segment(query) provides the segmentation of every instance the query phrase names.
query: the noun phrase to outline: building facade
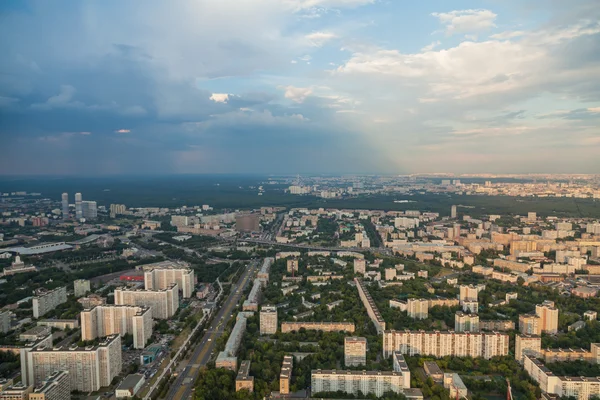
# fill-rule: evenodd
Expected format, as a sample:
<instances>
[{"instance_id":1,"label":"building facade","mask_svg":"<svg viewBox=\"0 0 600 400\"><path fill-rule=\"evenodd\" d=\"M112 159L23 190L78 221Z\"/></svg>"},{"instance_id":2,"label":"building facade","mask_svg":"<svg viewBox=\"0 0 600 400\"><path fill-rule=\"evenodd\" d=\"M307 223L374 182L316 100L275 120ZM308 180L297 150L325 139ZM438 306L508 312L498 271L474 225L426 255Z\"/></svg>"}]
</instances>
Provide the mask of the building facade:
<instances>
[{"instance_id":1,"label":"building facade","mask_svg":"<svg viewBox=\"0 0 600 400\"><path fill-rule=\"evenodd\" d=\"M480 328L479 323L479 316L475 314L466 314L460 311L455 313L455 332L479 332Z\"/></svg>"},{"instance_id":2,"label":"building facade","mask_svg":"<svg viewBox=\"0 0 600 400\"><path fill-rule=\"evenodd\" d=\"M152 309L152 317L156 319L169 319L175 314L179 306L179 294L178 285L175 284L165 289L159 290L141 290L125 288L118 288L114 290L115 304L118 305L144 306Z\"/></svg>"},{"instance_id":3,"label":"building facade","mask_svg":"<svg viewBox=\"0 0 600 400\"><path fill-rule=\"evenodd\" d=\"M558 318L559 312L552 301L545 301L540 305L536 305L536 314L540 319L540 328L541 332L552 334L558 332Z\"/></svg>"},{"instance_id":4,"label":"building facade","mask_svg":"<svg viewBox=\"0 0 600 400\"><path fill-rule=\"evenodd\" d=\"M294 331L298 331L302 328L309 330L320 330L324 332L330 332L343 331L351 333L355 332L355 327L354 323L350 322L281 322L281 333L288 333Z\"/></svg>"},{"instance_id":5,"label":"building facade","mask_svg":"<svg viewBox=\"0 0 600 400\"><path fill-rule=\"evenodd\" d=\"M71 400L71 382L68 370L64 370L62 371L57 371L52 374L37 386L35 388L33 392L29 394L29 400Z\"/></svg>"},{"instance_id":6,"label":"building facade","mask_svg":"<svg viewBox=\"0 0 600 400\"><path fill-rule=\"evenodd\" d=\"M366 360L367 342L366 338L362 337L344 337L344 358L346 367L351 366L357 366L366 364Z\"/></svg>"},{"instance_id":7,"label":"building facade","mask_svg":"<svg viewBox=\"0 0 600 400\"><path fill-rule=\"evenodd\" d=\"M190 298L194 292L195 280L194 271L186 265L181 265L168 261L141 266L144 271L144 282L146 290L163 290L169 288L172 284L177 284L182 294L183 298Z\"/></svg>"},{"instance_id":8,"label":"building facade","mask_svg":"<svg viewBox=\"0 0 600 400\"><path fill-rule=\"evenodd\" d=\"M66 287L60 287L49 291L39 292L39 294L33 297L33 314L34 318L38 318L44 315L50 311L54 309L59 305L65 303L67 300L67 294Z\"/></svg>"},{"instance_id":9,"label":"building facade","mask_svg":"<svg viewBox=\"0 0 600 400\"><path fill-rule=\"evenodd\" d=\"M249 375L250 371L250 360L243 360L240 365L236 379L236 392L243 390L248 390L249 392L253 392L254 382L254 377Z\"/></svg>"},{"instance_id":10,"label":"building facade","mask_svg":"<svg viewBox=\"0 0 600 400\"><path fill-rule=\"evenodd\" d=\"M354 281L358 290L360 297L366 309L368 314L376 329L379 335L386 329L386 324L381 315L374 301L370 295L364 283L361 279L355 278Z\"/></svg>"},{"instance_id":11,"label":"building facade","mask_svg":"<svg viewBox=\"0 0 600 400\"><path fill-rule=\"evenodd\" d=\"M275 334L277 330L277 308L273 306L262 306L260 313L260 335L266 335Z\"/></svg>"},{"instance_id":12,"label":"building facade","mask_svg":"<svg viewBox=\"0 0 600 400\"><path fill-rule=\"evenodd\" d=\"M144 306L112 305L105 305L96 307L81 312L81 329L82 339L87 341L116 334L123 336L127 334L133 334L133 347L137 349L143 349L150 338L152 334L153 321L152 320L152 312L150 308Z\"/></svg>"},{"instance_id":13,"label":"building facade","mask_svg":"<svg viewBox=\"0 0 600 400\"><path fill-rule=\"evenodd\" d=\"M76 298L82 297L86 295L87 293L91 291L90 282L89 280L83 279L79 279L74 281L74 294Z\"/></svg>"}]
</instances>

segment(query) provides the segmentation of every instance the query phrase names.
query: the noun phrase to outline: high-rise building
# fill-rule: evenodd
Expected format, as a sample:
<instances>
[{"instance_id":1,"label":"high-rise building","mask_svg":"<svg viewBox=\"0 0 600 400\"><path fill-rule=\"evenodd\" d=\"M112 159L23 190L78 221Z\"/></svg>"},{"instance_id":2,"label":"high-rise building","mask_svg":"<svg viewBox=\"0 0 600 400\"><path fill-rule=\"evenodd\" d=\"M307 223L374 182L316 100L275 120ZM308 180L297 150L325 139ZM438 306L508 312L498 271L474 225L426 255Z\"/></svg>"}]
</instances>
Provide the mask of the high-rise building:
<instances>
[{"instance_id":1,"label":"high-rise building","mask_svg":"<svg viewBox=\"0 0 600 400\"><path fill-rule=\"evenodd\" d=\"M517 334L515 337L515 359L522 364L524 355L530 355L538 358L541 354L541 337L537 335L521 334Z\"/></svg>"},{"instance_id":2,"label":"high-rise building","mask_svg":"<svg viewBox=\"0 0 600 400\"><path fill-rule=\"evenodd\" d=\"M63 370L61 371L56 371L35 387L34 391L29 394L29 400L71 400L71 384L68 370Z\"/></svg>"},{"instance_id":3,"label":"high-rise building","mask_svg":"<svg viewBox=\"0 0 600 400\"><path fill-rule=\"evenodd\" d=\"M40 383L56 371L67 370L70 380L70 386L72 391L90 392L97 391L102 387L110 386L112 381L122 371L121 346L121 338L117 335L108 337L97 346L90 346L83 348L73 345L69 347L52 347L52 335L35 343L20 348L21 370L21 378L23 383L27 385L35 385Z\"/></svg>"},{"instance_id":4,"label":"high-rise building","mask_svg":"<svg viewBox=\"0 0 600 400\"><path fill-rule=\"evenodd\" d=\"M82 217L88 220L95 219L97 218L97 203L94 201L82 201L81 203Z\"/></svg>"},{"instance_id":5,"label":"high-rise building","mask_svg":"<svg viewBox=\"0 0 600 400\"><path fill-rule=\"evenodd\" d=\"M536 314L540 319L540 328L541 332L552 333L558 333L558 317L559 311L555 306L553 301L546 300L541 304L536 306Z\"/></svg>"},{"instance_id":6,"label":"high-rise building","mask_svg":"<svg viewBox=\"0 0 600 400\"><path fill-rule=\"evenodd\" d=\"M519 317L519 330L522 334L533 335L541 335L541 326L540 317L534 314L520 314Z\"/></svg>"},{"instance_id":7,"label":"high-rise building","mask_svg":"<svg viewBox=\"0 0 600 400\"><path fill-rule=\"evenodd\" d=\"M110 214L111 218L114 218L116 215L125 214L126 210L126 206L122 204L111 204L110 207Z\"/></svg>"},{"instance_id":8,"label":"high-rise building","mask_svg":"<svg viewBox=\"0 0 600 400\"><path fill-rule=\"evenodd\" d=\"M182 293L182 298L190 298L194 292L195 280L194 271L187 264L169 261L165 261L146 265L143 265L145 290L160 290L165 289L176 283Z\"/></svg>"},{"instance_id":9,"label":"high-rise building","mask_svg":"<svg viewBox=\"0 0 600 400\"><path fill-rule=\"evenodd\" d=\"M344 342L344 352L345 366L357 366L366 364L367 339L363 337L345 337Z\"/></svg>"},{"instance_id":10,"label":"high-rise building","mask_svg":"<svg viewBox=\"0 0 600 400\"><path fill-rule=\"evenodd\" d=\"M528 212L528 215L527 220L530 222L535 222L537 218L537 216L536 212Z\"/></svg>"},{"instance_id":11,"label":"high-rise building","mask_svg":"<svg viewBox=\"0 0 600 400\"><path fill-rule=\"evenodd\" d=\"M68 219L69 215L69 206L68 193L63 193L62 196L61 200L62 210L62 216L63 220L64 220Z\"/></svg>"},{"instance_id":12,"label":"high-rise building","mask_svg":"<svg viewBox=\"0 0 600 400\"><path fill-rule=\"evenodd\" d=\"M509 339L508 335L495 332L485 333L478 333L446 331L400 331L388 330L383 333L383 357L389 357L396 351L413 356L418 354L426 356L428 355L440 358L445 356L464 357L483 357L487 359L508 354Z\"/></svg>"},{"instance_id":13,"label":"high-rise building","mask_svg":"<svg viewBox=\"0 0 600 400\"><path fill-rule=\"evenodd\" d=\"M407 312L409 317L416 319L424 319L428 318L429 300L425 299L407 299Z\"/></svg>"},{"instance_id":14,"label":"high-rise building","mask_svg":"<svg viewBox=\"0 0 600 400\"><path fill-rule=\"evenodd\" d=\"M458 310L455 314L455 332L479 332L480 329L479 324L479 316L475 314L466 314Z\"/></svg>"},{"instance_id":15,"label":"high-rise building","mask_svg":"<svg viewBox=\"0 0 600 400\"><path fill-rule=\"evenodd\" d=\"M366 260L364 259L355 258L354 261L354 273L357 274L364 275L366 271Z\"/></svg>"},{"instance_id":16,"label":"high-rise building","mask_svg":"<svg viewBox=\"0 0 600 400\"><path fill-rule=\"evenodd\" d=\"M83 218L82 203L82 194L80 193L76 193L75 196L75 209L76 219L79 220L82 218Z\"/></svg>"},{"instance_id":17,"label":"high-rise building","mask_svg":"<svg viewBox=\"0 0 600 400\"><path fill-rule=\"evenodd\" d=\"M459 290L460 290L459 297L461 303L467 301L477 301L478 299L478 294L480 290L483 290L483 287L479 285L475 286L476 285L460 285Z\"/></svg>"},{"instance_id":18,"label":"high-rise building","mask_svg":"<svg viewBox=\"0 0 600 400\"><path fill-rule=\"evenodd\" d=\"M11 320L9 311L0 311L0 333L7 333L11 328Z\"/></svg>"},{"instance_id":19,"label":"high-rise building","mask_svg":"<svg viewBox=\"0 0 600 400\"><path fill-rule=\"evenodd\" d=\"M277 330L277 308L273 306L262 306L260 313L260 334L263 335L271 334L275 334Z\"/></svg>"},{"instance_id":20,"label":"high-rise building","mask_svg":"<svg viewBox=\"0 0 600 400\"><path fill-rule=\"evenodd\" d=\"M105 305L96 307L81 312L81 334L82 340L91 340L116 334L122 335L133 334L133 347L137 349L143 349L150 338L152 334L152 325L153 327L152 314L150 308L142 306L112 305Z\"/></svg>"},{"instance_id":21,"label":"high-rise building","mask_svg":"<svg viewBox=\"0 0 600 400\"><path fill-rule=\"evenodd\" d=\"M289 355L284 356L284 357L280 374L280 394L290 394L290 386L292 374L293 364L293 357Z\"/></svg>"},{"instance_id":22,"label":"high-rise building","mask_svg":"<svg viewBox=\"0 0 600 400\"><path fill-rule=\"evenodd\" d=\"M90 285L90 281L85 279L79 279L74 281L74 294L76 298L82 297L86 295L91 289Z\"/></svg>"},{"instance_id":23,"label":"high-rise building","mask_svg":"<svg viewBox=\"0 0 600 400\"><path fill-rule=\"evenodd\" d=\"M121 305L144 306L152 309L152 317L155 319L169 319L175 314L179 306L178 285L174 284L167 288L160 290L144 290L124 288L124 287L115 289L114 296L116 305Z\"/></svg>"},{"instance_id":24,"label":"high-rise building","mask_svg":"<svg viewBox=\"0 0 600 400\"><path fill-rule=\"evenodd\" d=\"M247 320L244 314L239 312L236 318L236 322L226 343L224 350L219 353L216 360L216 368L226 368L235 371L237 368L237 352L241 343L242 338L246 329Z\"/></svg>"},{"instance_id":25,"label":"high-rise building","mask_svg":"<svg viewBox=\"0 0 600 400\"><path fill-rule=\"evenodd\" d=\"M59 305L65 303L67 300L67 296L66 287L59 287L51 291L39 290L36 296L34 296L32 301L33 307L33 314L34 318L39 318L55 308Z\"/></svg>"},{"instance_id":26,"label":"high-rise building","mask_svg":"<svg viewBox=\"0 0 600 400\"><path fill-rule=\"evenodd\" d=\"M452 205L451 208L451 213L450 217L453 219L456 219L457 217L457 207L456 205Z\"/></svg>"},{"instance_id":27,"label":"high-rise building","mask_svg":"<svg viewBox=\"0 0 600 400\"><path fill-rule=\"evenodd\" d=\"M259 215L257 214L241 214L236 216L236 223L235 227L236 231L241 232L257 232L260 230Z\"/></svg>"},{"instance_id":28,"label":"high-rise building","mask_svg":"<svg viewBox=\"0 0 600 400\"><path fill-rule=\"evenodd\" d=\"M349 394L357 395L361 391L363 395L370 394L374 394L378 397L382 397L387 392L402 393L404 389L408 389L411 385L406 385L406 381L403 371L362 371L340 370L311 370L311 387L312 393L329 392L335 392L340 391Z\"/></svg>"}]
</instances>

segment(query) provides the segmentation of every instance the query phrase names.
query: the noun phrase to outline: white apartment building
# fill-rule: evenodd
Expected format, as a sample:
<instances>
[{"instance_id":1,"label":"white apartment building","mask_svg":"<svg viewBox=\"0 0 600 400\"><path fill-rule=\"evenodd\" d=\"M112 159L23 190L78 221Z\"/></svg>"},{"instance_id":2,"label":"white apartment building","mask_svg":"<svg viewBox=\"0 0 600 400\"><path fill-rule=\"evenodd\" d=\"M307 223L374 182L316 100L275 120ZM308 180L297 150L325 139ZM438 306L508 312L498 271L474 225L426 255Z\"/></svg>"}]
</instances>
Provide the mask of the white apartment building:
<instances>
[{"instance_id":1,"label":"white apartment building","mask_svg":"<svg viewBox=\"0 0 600 400\"><path fill-rule=\"evenodd\" d=\"M462 301L462 306L463 312L467 313L476 314L478 313L479 306L478 305L478 301L464 301L463 303Z\"/></svg>"},{"instance_id":2,"label":"white apartment building","mask_svg":"<svg viewBox=\"0 0 600 400\"><path fill-rule=\"evenodd\" d=\"M92 340L99 337L104 337L116 334L123 336L128 333L133 335L133 347L137 349L143 349L151 336L153 327L152 312L150 308L143 306L115 305L105 305L96 307L81 312L81 330L82 340Z\"/></svg>"},{"instance_id":3,"label":"white apartment building","mask_svg":"<svg viewBox=\"0 0 600 400\"><path fill-rule=\"evenodd\" d=\"M524 355L529 355L535 357L539 357L541 354L541 337L537 335L521 334L517 334L515 337L515 358L519 363L523 363L523 359Z\"/></svg>"},{"instance_id":4,"label":"white apartment building","mask_svg":"<svg viewBox=\"0 0 600 400\"><path fill-rule=\"evenodd\" d=\"M35 388L33 392L29 394L29 400L71 400L71 382L69 373L66 369L62 371L56 371L37 386Z\"/></svg>"},{"instance_id":5,"label":"white apartment building","mask_svg":"<svg viewBox=\"0 0 600 400\"><path fill-rule=\"evenodd\" d=\"M466 314L458 310L455 314L455 332L479 332L480 329L479 324L479 316L475 314Z\"/></svg>"},{"instance_id":6,"label":"white apartment building","mask_svg":"<svg viewBox=\"0 0 600 400\"><path fill-rule=\"evenodd\" d=\"M195 280L194 271L187 266L187 264L166 261L142 266L144 273L144 282L146 290L160 290L169 288L172 284L177 284L182 294L183 298L190 298L194 292Z\"/></svg>"},{"instance_id":7,"label":"white apartment building","mask_svg":"<svg viewBox=\"0 0 600 400\"><path fill-rule=\"evenodd\" d=\"M54 309L59 305L65 303L67 300L67 294L66 287L60 287L49 291L39 292L38 295L34 296L32 301L33 305L33 314L34 318L38 318L44 315L50 311Z\"/></svg>"},{"instance_id":8,"label":"white apartment building","mask_svg":"<svg viewBox=\"0 0 600 400\"><path fill-rule=\"evenodd\" d=\"M425 299L407 299L407 310L408 316L414 319L424 319L428 318L429 300Z\"/></svg>"},{"instance_id":9,"label":"white apartment building","mask_svg":"<svg viewBox=\"0 0 600 400\"><path fill-rule=\"evenodd\" d=\"M344 358L346 367L351 366L357 366L366 364L366 360L367 342L366 338L362 337L344 337Z\"/></svg>"},{"instance_id":10,"label":"white apartment building","mask_svg":"<svg viewBox=\"0 0 600 400\"><path fill-rule=\"evenodd\" d=\"M260 313L260 335L266 335L275 334L277 330L277 320L278 322L277 313L277 308L273 306L262 306Z\"/></svg>"},{"instance_id":11,"label":"white apartment building","mask_svg":"<svg viewBox=\"0 0 600 400\"><path fill-rule=\"evenodd\" d=\"M345 393L356 395L359 391L365 394L374 394L379 397L389 391L396 393L402 393L403 389L409 388L404 386L405 380L401 372L367 371L327 370L313 370L311 373L311 385L312 393L329 392L341 391Z\"/></svg>"},{"instance_id":12,"label":"white apartment building","mask_svg":"<svg viewBox=\"0 0 600 400\"><path fill-rule=\"evenodd\" d=\"M33 344L21 348L21 372L22 382L27 385L36 385L40 383L56 371L68 370L71 390L77 390L83 392L93 392L110 385L112 381L122 370L121 347L121 338L117 334L107 338L97 346L90 346L83 348L75 346L53 348L51 343L46 338Z\"/></svg>"},{"instance_id":13,"label":"white apartment building","mask_svg":"<svg viewBox=\"0 0 600 400\"><path fill-rule=\"evenodd\" d=\"M155 319L169 319L175 314L179 306L179 292L177 284L173 284L168 288L160 290L144 290L124 288L124 287L115 289L114 294L116 305L144 306L152 309L152 317Z\"/></svg>"},{"instance_id":14,"label":"white apartment building","mask_svg":"<svg viewBox=\"0 0 600 400\"><path fill-rule=\"evenodd\" d=\"M85 279L79 279L74 281L74 294L76 298L82 297L86 295L86 293L90 292L91 290L90 285L90 281Z\"/></svg>"},{"instance_id":15,"label":"white apartment building","mask_svg":"<svg viewBox=\"0 0 600 400\"><path fill-rule=\"evenodd\" d=\"M383 357L390 357L395 351L412 356L417 355L429 355L440 358L445 356L466 357L482 357L489 359L495 356L508 355L509 336L498 332L482 333L477 333L446 331L402 331L388 330L383 333Z\"/></svg>"}]
</instances>

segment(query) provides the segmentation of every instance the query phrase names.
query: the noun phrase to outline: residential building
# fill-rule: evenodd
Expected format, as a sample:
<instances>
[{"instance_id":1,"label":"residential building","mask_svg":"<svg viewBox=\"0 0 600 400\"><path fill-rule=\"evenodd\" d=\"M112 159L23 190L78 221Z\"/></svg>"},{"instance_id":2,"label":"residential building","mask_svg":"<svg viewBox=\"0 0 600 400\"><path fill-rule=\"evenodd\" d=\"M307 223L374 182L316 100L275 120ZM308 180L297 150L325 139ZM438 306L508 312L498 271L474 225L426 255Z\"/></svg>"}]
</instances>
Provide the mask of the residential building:
<instances>
[{"instance_id":1,"label":"residential building","mask_svg":"<svg viewBox=\"0 0 600 400\"><path fill-rule=\"evenodd\" d=\"M36 326L20 334L19 335L19 340L29 342L35 342L41 338L48 336L51 332L51 328L46 326Z\"/></svg>"},{"instance_id":2,"label":"residential building","mask_svg":"<svg viewBox=\"0 0 600 400\"><path fill-rule=\"evenodd\" d=\"M361 299L373 324L374 324L378 334L382 333L386 329L386 324L381 315L374 301L367 290L366 286L362 280L355 278L354 281L359 292L359 296Z\"/></svg>"},{"instance_id":3,"label":"residential building","mask_svg":"<svg viewBox=\"0 0 600 400\"><path fill-rule=\"evenodd\" d=\"M344 358L346 367L351 366L357 366L366 364L366 360L367 342L366 338L362 337L344 337Z\"/></svg>"},{"instance_id":4,"label":"residential building","mask_svg":"<svg viewBox=\"0 0 600 400\"><path fill-rule=\"evenodd\" d=\"M595 311L589 310L584 313L584 317L586 320L590 320L592 321L597 319L597 312Z\"/></svg>"},{"instance_id":5,"label":"residential building","mask_svg":"<svg viewBox=\"0 0 600 400\"><path fill-rule=\"evenodd\" d=\"M83 201L79 204L81 204L82 217L87 220L97 219L97 205L96 201Z\"/></svg>"},{"instance_id":6,"label":"residential building","mask_svg":"<svg viewBox=\"0 0 600 400\"><path fill-rule=\"evenodd\" d=\"M323 392L335 392L339 391L353 395L357 395L359 391L365 395L370 394L374 394L380 398L386 392L402 393L405 382L402 372L374 371L325 370L313 370L311 373L311 385L312 393L317 394Z\"/></svg>"},{"instance_id":7,"label":"residential building","mask_svg":"<svg viewBox=\"0 0 600 400\"><path fill-rule=\"evenodd\" d=\"M144 282L146 290L161 290L169 288L172 284L177 284L182 294L182 298L191 298L194 291L195 281L195 275L193 270L187 264L169 261L165 261L141 266L144 271Z\"/></svg>"},{"instance_id":8,"label":"residential building","mask_svg":"<svg viewBox=\"0 0 600 400\"><path fill-rule=\"evenodd\" d=\"M451 207L451 211L450 218L452 219L456 219L457 217L457 207L456 205L452 205Z\"/></svg>"},{"instance_id":9,"label":"residential building","mask_svg":"<svg viewBox=\"0 0 600 400\"><path fill-rule=\"evenodd\" d=\"M397 270L394 268L386 268L385 271L385 280L388 281L393 280L395 279L397 274Z\"/></svg>"},{"instance_id":10,"label":"residential building","mask_svg":"<svg viewBox=\"0 0 600 400\"><path fill-rule=\"evenodd\" d=\"M110 207L110 217L115 219L116 215L126 214L125 213L127 209L125 205L123 204L111 204Z\"/></svg>"},{"instance_id":11,"label":"residential building","mask_svg":"<svg viewBox=\"0 0 600 400\"><path fill-rule=\"evenodd\" d=\"M364 259L355 258L354 261L354 274L364 275L366 272L366 260Z\"/></svg>"},{"instance_id":12,"label":"residential building","mask_svg":"<svg viewBox=\"0 0 600 400\"><path fill-rule=\"evenodd\" d=\"M236 392L242 390L246 390L253 393L254 383L254 377L249 375L250 371L250 360L243 360L240 365L236 379Z\"/></svg>"},{"instance_id":13,"label":"residential building","mask_svg":"<svg viewBox=\"0 0 600 400\"><path fill-rule=\"evenodd\" d=\"M59 305L65 303L67 300L67 294L66 287L59 287L55 289L47 291L43 290L39 290L36 296L34 296L32 301L33 305L33 314L34 318L38 318L44 315L50 311L54 309Z\"/></svg>"},{"instance_id":14,"label":"residential building","mask_svg":"<svg viewBox=\"0 0 600 400\"><path fill-rule=\"evenodd\" d=\"M38 326L47 326L55 328L62 330L70 329L74 329L79 327L79 323L77 319L48 319L44 320L39 320L37 323Z\"/></svg>"},{"instance_id":15,"label":"residential building","mask_svg":"<svg viewBox=\"0 0 600 400\"><path fill-rule=\"evenodd\" d=\"M443 372L435 361L426 361L423 366L426 374L429 377L435 382L441 384L443 383L444 374Z\"/></svg>"},{"instance_id":16,"label":"residential building","mask_svg":"<svg viewBox=\"0 0 600 400\"><path fill-rule=\"evenodd\" d=\"M277 330L277 320L278 322L277 313L277 307L271 306L262 306L260 313L260 335L266 335L275 334Z\"/></svg>"},{"instance_id":17,"label":"residential building","mask_svg":"<svg viewBox=\"0 0 600 400\"><path fill-rule=\"evenodd\" d=\"M445 388L449 390L449 397L453 399L460 399L467 398L468 391L464 383L458 374L454 373L444 373L443 383Z\"/></svg>"},{"instance_id":18,"label":"residential building","mask_svg":"<svg viewBox=\"0 0 600 400\"><path fill-rule=\"evenodd\" d=\"M424 319L428 318L429 300L425 299L407 299L407 310L408 316L414 319Z\"/></svg>"},{"instance_id":19,"label":"residential building","mask_svg":"<svg viewBox=\"0 0 600 400\"><path fill-rule=\"evenodd\" d=\"M298 331L302 328L309 330L320 330L324 332L332 332L343 331L351 333L355 332L355 327L354 323L350 322L281 322L281 333L288 333L294 331Z\"/></svg>"},{"instance_id":20,"label":"residential building","mask_svg":"<svg viewBox=\"0 0 600 400\"><path fill-rule=\"evenodd\" d=\"M152 334L153 321L152 320L152 312L150 308L143 306L115 305L105 305L96 307L81 312L81 335L82 339L87 341L116 334L123 336L127 334L133 334L133 347L137 349L143 349L150 338Z\"/></svg>"},{"instance_id":21,"label":"residential building","mask_svg":"<svg viewBox=\"0 0 600 400\"><path fill-rule=\"evenodd\" d=\"M299 260L294 258L289 258L291 259L287 259L287 272L292 274L296 272L298 272L299 266Z\"/></svg>"},{"instance_id":22,"label":"residential building","mask_svg":"<svg viewBox=\"0 0 600 400\"><path fill-rule=\"evenodd\" d=\"M462 306L463 312L468 313L477 314L479 309L478 302L476 301L463 301Z\"/></svg>"},{"instance_id":23,"label":"residential building","mask_svg":"<svg viewBox=\"0 0 600 400\"><path fill-rule=\"evenodd\" d=\"M234 371L237 369L237 357L236 355L244 333L246 329L247 319L243 313L238 313L236 319L236 323L233 328L227 342L226 341L225 349L218 354L216 361L216 368L225 368Z\"/></svg>"},{"instance_id":24,"label":"residential building","mask_svg":"<svg viewBox=\"0 0 600 400\"><path fill-rule=\"evenodd\" d=\"M259 215L250 213L248 214L242 214L236 215L235 220L235 227L236 231L246 233L255 232L259 232L260 230Z\"/></svg>"},{"instance_id":25,"label":"residential building","mask_svg":"<svg viewBox=\"0 0 600 400\"><path fill-rule=\"evenodd\" d=\"M263 281L258 278L254 280L253 286L247 298L243 303L242 307L243 311L258 311L258 305L260 300L261 290L263 287Z\"/></svg>"},{"instance_id":26,"label":"residential building","mask_svg":"<svg viewBox=\"0 0 600 400\"><path fill-rule=\"evenodd\" d=\"M75 211L76 219L79 221L82 217L83 219L82 202L82 194L80 193L75 193Z\"/></svg>"},{"instance_id":27,"label":"residential building","mask_svg":"<svg viewBox=\"0 0 600 400\"><path fill-rule=\"evenodd\" d=\"M115 396L118 398L125 398L134 397L144 385L146 381L144 374L130 374L120 383L115 392Z\"/></svg>"},{"instance_id":28,"label":"residential building","mask_svg":"<svg viewBox=\"0 0 600 400\"><path fill-rule=\"evenodd\" d=\"M411 376L410 371L403 355L399 352L394 352L392 355L393 367L393 371L402 374L401 385L402 389L406 389L410 388Z\"/></svg>"},{"instance_id":29,"label":"residential building","mask_svg":"<svg viewBox=\"0 0 600 400\"><path fill-rule=\"evenodd\" d=\"M91 291L90 285L90 281L85 279L79 279L74 281L74 294L76 298L82 297L86 295L87 293Z\"/></svg>"},{"instance_id":30,"label":"residential building","mask_svg":"<svg viewBox=\"0 0 600 400\"><path fill-rule=\"evenodd\" d=\"M479 330L496 331L510 331L515 329L515 323L510 320L479 320Z\"/></svg>"},{"instance_id":31,"label":"residential building","mask_svg":"<svg viewBox=\"0 0 600 400\"><path fill-rule=\"evenodd\" d=\"M114 290L115 305L119 305L144 306L152 309L152 317L156 319L169 319L175 314L179 306L178 285L174 284L167 288L160 290L149 290L131 289L123 287Z\"/></svg>"},{"instance_id":32,"label":"residential building","mask_svg":"<svg viewBox=\"0 0 600 400\"><path fill-rule=\"evenodd\" d=\"M476 285L460 285L459 288L460 292L459 297L461 303L467 301L477 301L478 299L478 294L480 290L484 289L485 288L479 285L475 286Z\"/></svg>"},{"instance_id":33,"label":"residential building","mask_svg":"<svg viewBox=\"0 0 600 400\"><path fill-rule=\"evenodd\" d=\"M552 333L558 333L558 316L559 312L552 301L545 301L540 305L536 305L536 314L540 319L540 328L541 332Z\"/></svg>"},{"instance_id":34,"label":"residential building","mask_svg":"<svg viewBox=\"0 0 600 400\"><path fill-rule=\"evenodd\" d=\"M280 375L280 384L279 393L282 395L286 395L290 393L290 386L292 374L293 364L293 356L285 355L283 360Z\"/></svg>"},{"instance_id":35,"label":"residential building","mask_svg":"<svg viewBox=\"0 0 600 400\"><path fill-rule=\"evenodd\" d=\"M68 370L63 370L61 371L56 371L35 387L33 392L29 394L29 400L71 400L71 381Z\"/></svg>"},{"instance_id":36,"label":"residential building","mask_svg":"<svg viewBox=\"0 0 600 400\"><path fill-rule=\"evenodd\" d=\"M0 392L0 400L28 400L29 396L32 392L34 388L33 385L14 384L7 387L7 388Z\"/></svg>"},{"instance_id":37,"label":"residential building","mask_svg":"<svg viewBox=\"0 0 600 400\"><path fill-rule=\"evenodd\" d=\"M466 357L482 357L489 359L495 356L502 356L508 354L509 339L508 335L496 332L486 333L478 333L446 331L402 331L388 330L383 333L383 357L390 357L395 350L411 356L417 355L432 356L440 358L445 356Z\"/></svg>"},{"instance_id":38,"label":"residential building","mask_svg":"<svg viewBox=\"0 0 600 400\"><path fill-rule=\"evenodd\" d=\"M523 334L517 334L515 337L515 358L519 363L523 363L523 359L524 355L530 355L534 357L539 357L541 353L541 337L537 335Z\"/></svg>"},{"instance_id":39,"label":"residential building","mask_svg":"<svg viewBox=\"0 0 600 400\"><path fill-rule=\"evenodd\" d=\"M68 193L62 193L61 202L62 214L62 218L63 220L67 220L69 216L69 206Z\"/></svg>"},{"instance_id":40,"label":"residential building","mask_svg":"<svg viewBox=\"0 0 600 400\"><path fill-rule=\"evenodd\" d=\"M541 326L540 317L534 314L520 314L519 317L519 330L522 334L537 335L541 335Z\"/></svg>"},{"instance_id":41,"label":"residential building","mask_svg":"<svg viewBox=\"0 0 600 400\"><path fill-rule=\"evenodd\" d=\"M24 384L38 384L46 379L50 375L56 371L66 370L69 374L71 390L77 390L83 392L93 392L110 385L113 379L120 373L122 368L121 351L121 338L117 334L107 338L97 346L90 346L83 348L73 345L69 347L52 347L51 336L35 343L21 348L21 377Z\"/></svg>"},{"instance_id":42,"label":"residential building","mask_svg":"<svg viewBox=\"0 0 600 400\"><path fill-rule=\"evenodd\" d=\"M0 311L0 333L6 333L10 331L11 329L11 319L10 312L8 311Z\"/></svg>"},{"instance_id":43,"label":"residential building","mask_svg":"<svg viewBox=\"0 0 600 400\"><path fill-rule=\"evenodd\" d=\"M106 304L106 299L98 295L94 294L90 294L89 296L80 298L76 301L81 304L84 309L90 309L96 306L102 305Z\"/></svg>"},{"instance_id":44,"label":"residential building","mask_svg":"<svg viewBox=\"0 0 600 400\"><path fill-rule=\"evenodd\" d=\"M263 283L263 287L265 287L269 280L269 276L270 268L274 261L273 257L268 257L264 259L264 260L260 270L259 271L257 275L257 279L258 279Z\"/></svg>"},{"instance_id":45,"label":"residential building","mask_svg":"<svg viewBox=\"0 0 600 400\"><path fill-rule=\"evenodd\" d=\"M455 314L455 332L479 332L480 329L479 324L479 316L475 314L466 314L458 310Z\"/></svg>"}]
</instances>

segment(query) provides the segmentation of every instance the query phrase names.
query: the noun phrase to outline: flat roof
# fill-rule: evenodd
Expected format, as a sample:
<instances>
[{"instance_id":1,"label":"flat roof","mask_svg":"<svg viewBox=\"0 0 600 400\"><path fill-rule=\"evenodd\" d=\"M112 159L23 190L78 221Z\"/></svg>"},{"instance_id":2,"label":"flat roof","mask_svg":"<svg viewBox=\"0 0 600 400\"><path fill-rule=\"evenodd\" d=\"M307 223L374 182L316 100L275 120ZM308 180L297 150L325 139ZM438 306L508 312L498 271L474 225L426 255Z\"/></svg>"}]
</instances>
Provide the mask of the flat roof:
<instances>
[{"instance_id":1,"label":"flat roof","mask_svg":"<svg viewBox=\"0 0 600 400\"><path fill-rule=\"evenodd\" d=\"M135 387L140 381L144 379L144 376L140 374L130 374L121 382L117 388L117 390L127 390Z\"/></svg>"}]
</instances>

